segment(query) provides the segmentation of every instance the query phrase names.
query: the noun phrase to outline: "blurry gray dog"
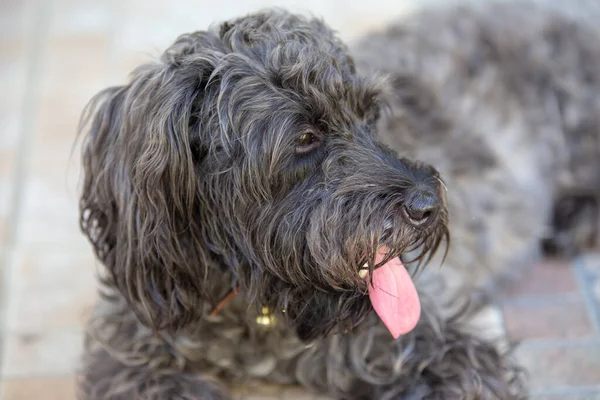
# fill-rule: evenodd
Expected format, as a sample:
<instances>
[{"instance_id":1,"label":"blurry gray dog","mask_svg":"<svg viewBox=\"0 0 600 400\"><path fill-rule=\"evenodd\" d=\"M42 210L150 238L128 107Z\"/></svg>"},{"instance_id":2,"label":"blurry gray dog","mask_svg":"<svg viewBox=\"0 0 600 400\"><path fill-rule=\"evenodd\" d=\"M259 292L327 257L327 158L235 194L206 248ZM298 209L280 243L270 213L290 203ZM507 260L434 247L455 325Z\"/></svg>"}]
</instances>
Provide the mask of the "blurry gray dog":
<instances>
[{"instance_id":1,"label":"blurry gray dog","mask_svg":"<svg viewBox=\"0 0 600 400\"><path fill-rule=\"evenodd\" d=\"M128 84L103 90L89 105L84 115L84 181L80 222L104 267L102 298L89 325L79 396L84 400L185 399L229 399L233 385L255 380L301 385L339 399L519 399L528 396L522 372L503 348L470 327L471 317L500 280L537 260L543 250L573 253L597 240L597 203L600 185L600 42L596 32L564 17L530 6L494 6L427 11L363 39L350 51L323 22L278 11L261 12L178 38L157 62L138 67Z\"/></svg>"}]
</instances>

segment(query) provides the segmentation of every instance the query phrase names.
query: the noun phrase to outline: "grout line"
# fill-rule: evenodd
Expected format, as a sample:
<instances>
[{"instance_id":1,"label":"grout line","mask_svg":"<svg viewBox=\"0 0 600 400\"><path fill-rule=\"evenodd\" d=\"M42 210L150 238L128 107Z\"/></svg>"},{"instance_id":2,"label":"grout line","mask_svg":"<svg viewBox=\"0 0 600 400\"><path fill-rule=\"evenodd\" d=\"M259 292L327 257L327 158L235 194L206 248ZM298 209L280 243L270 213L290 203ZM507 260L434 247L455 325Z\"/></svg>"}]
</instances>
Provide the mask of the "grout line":
<instances>
[{"instance_id":1,"label":"grout line","mask_svg":"<svg viewBox=\"0 0 600 400\"><path fill-rule=\"evenodd\" d=\"M600 345L600 339L593 337L586 338L576 338L544 339L526 339L518 341L518 349L525 348L542 349L551 347L554 348L560 347L562 348L573 347L571 348L590 346L596 346Z\"/></svg>"},{"instance_id":2,"label":"grout line","mask_svg":"<svg viewBox=\"0 0 600 400\"><path fill-rule=\"evenodd\" d=\"M588 281L591 277L586 273L584 265L585 265L585 257L580 256L573 261L575 275L580 287L581 297L582 295L589 316L592 321L593 326L596 333L600 333L600 309L592 291L589 286ZM595 277L597 281L600 278Z\"/></svg>"},{"instance_id":3,"label":"grout line","mask_svg":"<svg viewBox=\"0 0 600 400\"><path fill-rule=\"evenodd\" d=\"M2 288L0 296L0 306L3 311L0 322L0 337L5 338L0 344L0 380L3 374L3 363L6 351L7 324L11 310L12 285L17 261L17 253L16 248L18 243L19 221L22 211L23 194L25 189L24 184L27 174L27 162L30 151L35 119L35 106L37 102L39 88L44 34L48 31L48 25L51 8L51 1L38 0L32 7L31 14L27 17L34 22L29 31L28 52L26 60L26 86L20 111L20 132L15 170L13 177L14 188L9 208L11 210L8 222L8 232L6 244L6 252L4 256L4 267L2 273Z\"/></svg>"},{"instance_id":4,"label":"grout line","mask_svg":"<svg viewBox=\"0 0 600 400\"><path fill-rule=\"evenodd\" d=\"M592 385L590 386L566 386L547 389L536 390L531 392L531 396L564 395L569 395L592 394L600 394L600 385Z\"/></svg>"},{"instance_id":5,"label":"grout line","mask_svg":"<svg viewBox=\"0 0 600 400\"><path fill-rule=\"evenodd\" d=\"M15 185L15 189L12 194L11 205L11 216L9 223L8 246L12 248L16 247L19 227L18 226L19 218L21 213L24 188L23 184L27 176L27 163L30 153L31 141L33 134L35 118L35 106L38 97L43 43L43 34L46 29L49 17L48 7L51 2L38 0L33 17L35 21L30 35L31 39L27 58L26 85L21 111L20 126L20 133L15 172L13 178Z\"/></svg>"}]
</instances>

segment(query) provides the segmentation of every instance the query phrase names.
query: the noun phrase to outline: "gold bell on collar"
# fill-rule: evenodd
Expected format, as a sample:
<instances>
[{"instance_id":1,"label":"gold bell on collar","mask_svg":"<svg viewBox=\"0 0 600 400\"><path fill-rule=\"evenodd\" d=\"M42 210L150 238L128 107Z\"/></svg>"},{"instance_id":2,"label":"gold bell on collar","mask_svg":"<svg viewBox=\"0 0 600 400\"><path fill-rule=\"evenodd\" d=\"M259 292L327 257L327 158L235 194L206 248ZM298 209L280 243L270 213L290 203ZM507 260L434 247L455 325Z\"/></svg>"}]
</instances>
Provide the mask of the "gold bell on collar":
<instances>
[{"instance_id":1,"label":"gold bell on collar","mask_svg":"<svg viewBox=\"0 0 600 400\"><path fill-rule=\"evenodd\" d=\"M260 313L259 314L256 318L256 322L257 324L265 327L269 327L275 324L276 320L275 316L268 307L264 306L263 306Z\"/></svg>"}]
</instances>

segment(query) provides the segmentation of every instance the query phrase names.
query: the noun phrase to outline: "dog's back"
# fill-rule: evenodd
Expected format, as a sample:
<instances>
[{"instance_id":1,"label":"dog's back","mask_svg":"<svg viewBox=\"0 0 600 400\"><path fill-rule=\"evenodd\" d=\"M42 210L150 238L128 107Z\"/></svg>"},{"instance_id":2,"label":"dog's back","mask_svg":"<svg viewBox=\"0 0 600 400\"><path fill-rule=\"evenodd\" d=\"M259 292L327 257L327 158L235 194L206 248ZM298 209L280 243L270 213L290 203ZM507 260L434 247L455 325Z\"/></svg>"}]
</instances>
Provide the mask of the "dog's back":
<instances>
[{"instance_id":1,"label":"dog's back","mask_svg":"<svg viewBox=\"0 0 600 400\"><path fill-rule=\"evenodd\" d=\"M367 37L355 47L356 58L363 71L379 70L390 74L391 88L390 99L391 111L381 124L381 139L401 155L424 160L439 169L447 184L454 245L447 262L452 265L490 266L495 272L506 270L506 266L525 263L538 253L541 240L545 240L546 250L573 252L596 241L600 182L600 43L598 32L580 21L531 5L512 3L427 11L410 17L376 34ZM565 211L564 202L570 204L569 211ZM461 252L465 248L476 251Z\"/></svg>"}]
</instances>

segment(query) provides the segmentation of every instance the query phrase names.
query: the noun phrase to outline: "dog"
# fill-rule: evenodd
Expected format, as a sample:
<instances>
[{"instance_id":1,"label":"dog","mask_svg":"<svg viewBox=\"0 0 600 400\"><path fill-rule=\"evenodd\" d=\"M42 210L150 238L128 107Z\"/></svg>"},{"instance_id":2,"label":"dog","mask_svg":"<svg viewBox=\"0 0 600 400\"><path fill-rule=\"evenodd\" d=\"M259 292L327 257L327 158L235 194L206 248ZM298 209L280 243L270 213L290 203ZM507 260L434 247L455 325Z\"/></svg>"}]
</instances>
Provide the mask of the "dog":
<instances>
[{"instance_id":1,"label":"dog","mask_svg":"<svg viewBox=\"0 0 600 400\"><path fill-rule=\"evenodd\" d=\"M230 399L232 386L254 380L303 387L338 399L526 399L526 377L508 349L471 327L473 311L492 299L499 282L512 278L547 251L573 254L592 243L597 232L597 202L600 191L600 42L594 28L538 7L518 3L427 10L345 46L324 22L278 10L267 10L229 21L206 30L180 36L158 61L137 67L128 83L99 92L84 111L82 122L84 180L80 204L81 226L103 267L100 299L88 326L78 394L83 400L183 399Z\"/></svg>"}]
</instances>

